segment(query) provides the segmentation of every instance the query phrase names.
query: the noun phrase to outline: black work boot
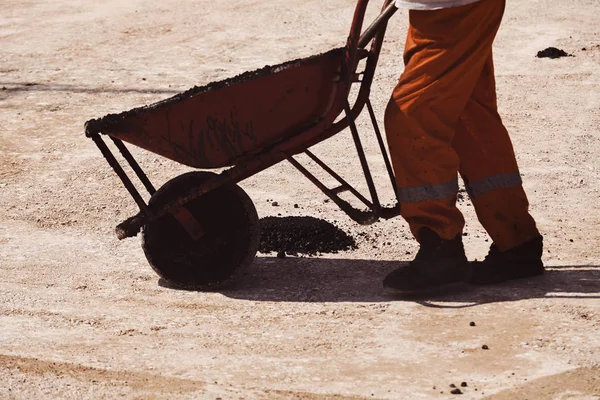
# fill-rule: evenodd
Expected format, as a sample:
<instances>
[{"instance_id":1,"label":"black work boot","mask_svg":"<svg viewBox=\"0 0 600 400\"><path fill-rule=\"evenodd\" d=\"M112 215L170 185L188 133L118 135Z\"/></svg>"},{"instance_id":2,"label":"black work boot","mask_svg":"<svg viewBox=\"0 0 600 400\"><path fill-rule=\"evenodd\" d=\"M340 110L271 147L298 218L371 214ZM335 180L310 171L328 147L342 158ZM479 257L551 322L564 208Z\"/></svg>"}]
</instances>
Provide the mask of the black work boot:
<instances>
[{"instance_id":1,"label":"black work boot","mask_svg":"<svg viewBox=\"0 0 600 400\"><path fill-rule=\"evenodd\" d=\"M383 281L384 288L389 292L402 293L418 293L440 288L448 284L464 281L469 278L470 267L465 254L462 239L462 235L458 235L452 240L441 239L438 234L428 228L423 228L419 231L420 243L420 248L414 260L407 265L392 271Z\"/></svg>"},{"instance_id":2,"label":"black work boot","mask_svg":"<svg viewBox=\"0 0 600 400\"><path fill-rule=\"evenodd\" d=\"M492 245L487 256L482 262L472 262L473 270L469 283L484 285L504 282L510 280L535 276L543 274L545 270L542 262L543 238L539 236L524 243L518 246L503 252L499 251L495 244Z\"/></svg>"}]
</instances>

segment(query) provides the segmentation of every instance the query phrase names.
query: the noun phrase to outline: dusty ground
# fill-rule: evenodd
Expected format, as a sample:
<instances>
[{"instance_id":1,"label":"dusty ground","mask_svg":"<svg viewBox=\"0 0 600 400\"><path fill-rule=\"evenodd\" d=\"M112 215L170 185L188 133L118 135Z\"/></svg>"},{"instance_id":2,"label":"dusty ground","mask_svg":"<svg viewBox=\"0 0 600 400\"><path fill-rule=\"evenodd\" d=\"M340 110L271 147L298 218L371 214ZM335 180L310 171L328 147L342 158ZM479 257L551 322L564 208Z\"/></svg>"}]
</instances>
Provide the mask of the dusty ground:
<instances>
[{"instance_id":1,"label":"dusty ground","mask_svg":"<svg viewBox=\"0 0 600 400\"><path fill-rule=\"evenodd\" d=\"M261 255L233 288L216 293L184 292L161 286L135 239L118 242L112 228L135 211L134 204L91 141L82 136L85 120L163 99L188 88L259 67L321 52L344 43L353 10L353 1L250 1L149 1L2 0L0 12L0 398L177 398L270 399L447 398L453 384L467 383L464 398L600 399L600 130L600 29L597 24L600 5L596 0L508 2L508 11L496 45L499 99L505 121L511 131L534 214L545 237L545 260L550 269L544 278L486 288L470 288L425 299L399 299L382 295L380 283L385 274L414 255L415 245L400 218L363 228L352 223L289 165L281 164L241 183L254 200L260 215L310 215L334 221L359 239L359 250L320 258L285 258ZM406 27L406 13L400 13L390 27L373 91L374 104L380 116L390 91L402 69L401 55ZM315 149L351 177L357 177L358 163L348 166L349 140L346 134ZM482 258L489 244L467 200L460 203L468 218L466 248L470 258ZM136 152L152 179L159 185L187 169L150 154ZM534 58L538 50L557 45L575 56L554 60ZM385 184L384 169L369 139L368 149L379 183Z\"/></svg>"}]
</instances>

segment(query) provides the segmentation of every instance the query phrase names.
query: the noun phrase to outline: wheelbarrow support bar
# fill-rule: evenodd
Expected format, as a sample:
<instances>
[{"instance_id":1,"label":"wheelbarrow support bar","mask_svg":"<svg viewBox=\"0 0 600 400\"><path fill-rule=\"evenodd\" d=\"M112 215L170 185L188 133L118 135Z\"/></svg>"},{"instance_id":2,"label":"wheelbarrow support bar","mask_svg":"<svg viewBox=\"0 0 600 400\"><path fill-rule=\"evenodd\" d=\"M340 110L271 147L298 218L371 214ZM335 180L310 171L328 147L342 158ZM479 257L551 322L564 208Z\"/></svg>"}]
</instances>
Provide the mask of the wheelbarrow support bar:
<instances>
[{"instance_id":1,"label":"wheelbarrow support bar","mask_svg":"<svg viewBox=\"0 0 600 400\"><path fill-rule=\"evenodd\" d=\"M120 240L137 235L145 222L159 217L152 212L115 157L101 137L98 133L93 133L89 135L120 179L140 209L138 214L129 218L117 226L115 230L117 236ZM135 173L150 195L154 194L156 190L152 183L136 161L123 142L119 139L111 137L113 142ZM197 221L184 206L180 208L172 210L174 216L183 226L193 239L201 237L204 233L202 228ZM160 217L166 213L164 212L159 215Z\"/></svg>"},{"instance_id":2,"label":"wheelbarrow support bar","mask_svg":"<svg viewBox=\"0 0 600 400\"><path fill-rule=\"evenodd\" d=\"M375 114L369 99L366 104L368 111L378 142L381 154L382 154L388 175L389 176L394 193L397 195L398 192L395 177L392 166L390 161L389 156L384 143L381 132L377 123Z\"/></svg>"},{"instance_id":3,"label":"wheelbarrow support bar","mask_svg":"<svg viewBox=\"0 0 600 400\"><path fill-rule=\"evenodd\" d=\"M141 168L122 141L113 137L110 137L122 155L129 164L136 174L150 195L152 195L157 191Z\"/></svg>"},{"instance_id":4,"label":"wheelbarrow support bar","mask_svg":"<svg viewBox=\"0 0 600 400\"><path fill-rule=\"evenodd\" d=\"M90 136L101 152L109 164L118 176L140 209L143 213L149 215L150 211L146 203L131 181L128 176L106 144L102 139L99 134L95 133L90 135ZM121 152L125 151L129 156L124 156L128 162L132 162L135 163L136 167L131 166L138 175L141 173L145 179L139 179L143 182L146 181L154 191L154 189L150 182L124 145L119 139L113 139L113 140ZM120 146L116 143L119 142Z\"/></svg>"},{"instance_id":5,"label":"wheelbarrow support bar","mask_svg":"<svg viewBox=\"0 0 600 400\"><path fill-rule=\"evenodd\" d=\"M313 153L309 149L302 152L305 154L339 183L339 187L329 188L292 156L288 156L287 160L335 203L353 220L363 225L372 224L380 218L390 219L400 214L399 202L395 207L383 207L380 203L378 195L358 132L353 114L347 101L345 107L346 116L365 178L372 200L370 201ZM384 142L373 111L370 101L367 101L367 106L371 120L393 189L397 193L393 171ZM348 191L369 209L365 211L357 209L339 197L339 193Z\"/></svg>"}]
</instances>

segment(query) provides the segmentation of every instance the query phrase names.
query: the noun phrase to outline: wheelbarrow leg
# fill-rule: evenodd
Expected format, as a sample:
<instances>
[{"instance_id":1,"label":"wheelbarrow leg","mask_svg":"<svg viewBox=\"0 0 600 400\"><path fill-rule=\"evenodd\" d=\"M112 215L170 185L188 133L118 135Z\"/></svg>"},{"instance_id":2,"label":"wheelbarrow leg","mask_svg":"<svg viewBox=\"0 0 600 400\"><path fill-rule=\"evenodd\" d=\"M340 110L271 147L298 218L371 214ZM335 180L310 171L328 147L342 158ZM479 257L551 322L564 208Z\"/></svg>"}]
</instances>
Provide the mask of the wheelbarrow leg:
<instances>
[{"instance_id":1,"label":"wheelbarrow leg","mask_svg":"<svg viewBox=\"0 0 600 400\"><path fill-rule=\"evenodd\" d=\"M131 181L126 173L99 134L94 134L90 136L109 164L118 176L140 209L141 213L127 220L126 222L138 219L151 219L153 215L151 211L146 203ZM188 234L193 240L197 240L204 235L204 231L198 222L184 205L171 213L184 228ZM146 175L121 140L117 139L111 137L116 146L134 171L147 190L152 196L156 190ZM126 228L126 224L122 223L117 226L116 231L117 237L121 240L127 237L131 236Z\"/></svg>"},{"instance_id":2,"label":"wheelbarrow leg","mask_svg":"<svg viewBox=\"0 0 600 400\"><path fill-rule=\"evenodd\" d=\"M106 144L102 139L99 134L92 134L91 137L109 164L118 176L140 209L145 215L150 216L151 213L146 203L129 178Z\"/></svg>"},{"instance_id":3,"label":"wheelbarrow leg","mask_svg":"<svg viewBox=\"0 0 600 400\"><path fill-rule=\"evenodd\" d=\"M354 117L352 113L347 99L344 104L344 109L348 120L349 126L357 151L361 165L368 187L373 204L373 210L375 215L379 216L381 211L381 206L376 189L364 151L356 125Z\"/></svg>"},{"instance_id":4,"label":"wheelbarrow leg","mask_svg":"<svg viewBox=\"0 0 600 400\"><path fill-rule=\"evenodd\" d=\"M323 192L349 216L358 223L366 225L374 222L381 218L389 219L399 215L399 203L393 207L386 207L381 205L365 154L354 119L354 115L347 101L344 107L349 128L350 128L356 149L371 196L371 200L369 200L308 149L302 152L338 182L339 186L332 188L328 187L290 155L286 156L287 160ZM378 142L394 192L397 196L396 184L391 163L370 101L366 102ZM338 195L343 192L350 192L370 210L364 211L355 208Z\"/></svg>"},{"instance_id":5,"label":"wheelbarrow leg","mask_svg":"<svg viewBox=\"0 0 600 400\"><path fill-rule=\"evenodd\" d=\"M153 195L156 191L156 190L146 175L127 148L119 138L110 137L123 156L132 168L136 174L147 190L150 195Z\"/></svg>"},{"instance_id":6,"label":"wheelbarrow leg","mask_svg":"<svg viewBox=\"0 0 600 400\"><path fill-rule=\"evenodd\" d=\"M372 124L380 149L391 183L394 193L398 197L397 185L395 177L388 153L384 143L382 135L378 125L374 111L370 99L366 103L367 108ZM399 205L400 203L398 198L397 198Z\"/></svg>"}]
</instances>

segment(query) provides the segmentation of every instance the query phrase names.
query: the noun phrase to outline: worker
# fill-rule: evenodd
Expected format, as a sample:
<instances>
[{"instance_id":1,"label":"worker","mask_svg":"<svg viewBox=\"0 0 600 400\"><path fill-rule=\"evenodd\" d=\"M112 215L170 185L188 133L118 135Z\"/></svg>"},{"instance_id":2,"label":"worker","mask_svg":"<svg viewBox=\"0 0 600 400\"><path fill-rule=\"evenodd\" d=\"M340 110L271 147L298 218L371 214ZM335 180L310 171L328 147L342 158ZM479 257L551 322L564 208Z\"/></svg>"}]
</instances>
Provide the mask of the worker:
<instances>
[{"instance_id":1,"label":"worker","mask_svg":"<svg viewBox=\"0 0 600 400\"><path fill-rule=\"evenodd\" d=\"M397 8L409 8L409 26L404 55L405 70L393 92L385 113L385 127L397 184L401 213L421 247L413 261L392 271L382 282L388 290L407 293L425 291L460 281L467 281L476 284L490 284L543 274L544 270L542 259L542 238L531 215L509 135L498 114L492 50L492 45L504 13L505 0L396 0ZM487 257L479 263L468 263L462 242L464 218L456 206L458 187L458 172L462 178L479 220L493 241Z\"/></svg>"}]
</instances>

